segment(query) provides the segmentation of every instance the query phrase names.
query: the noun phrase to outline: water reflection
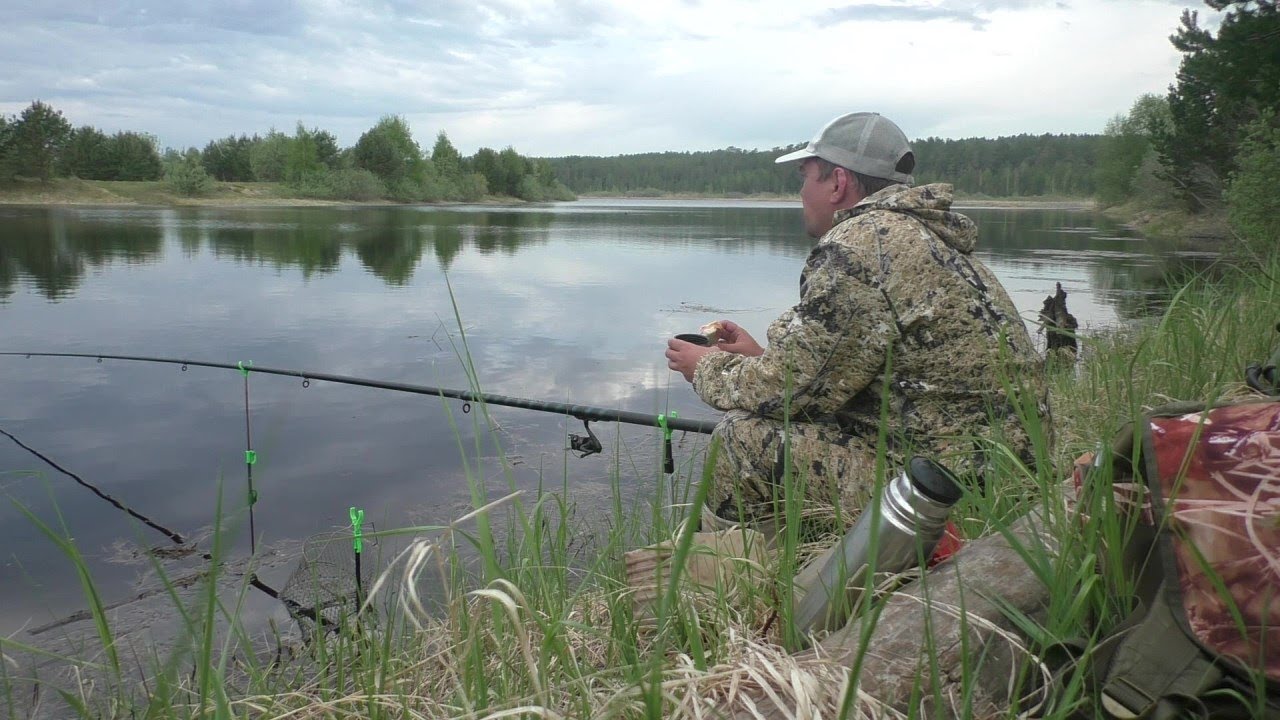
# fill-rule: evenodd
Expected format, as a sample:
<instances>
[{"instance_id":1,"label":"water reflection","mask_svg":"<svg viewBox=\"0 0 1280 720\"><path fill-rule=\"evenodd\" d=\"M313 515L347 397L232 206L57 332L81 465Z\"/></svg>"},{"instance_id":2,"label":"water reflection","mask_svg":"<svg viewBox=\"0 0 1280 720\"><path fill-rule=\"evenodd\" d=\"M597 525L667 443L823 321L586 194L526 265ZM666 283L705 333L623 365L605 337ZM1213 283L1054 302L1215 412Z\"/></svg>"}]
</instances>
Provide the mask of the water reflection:
<instances>
[{"instance_id":1,"label":"water reflection","mask_svg":"<svg viewBox=\"0 0 1280 720\"><path fill-rule=\"evenodd\" d=\"M478 254L512 256L555 238L566 243L643 244L678 257L684 249L701 248L739 255L767 254L803 259L811 243L799 234L795 206L784 204L594 202L550 206L429 208L391 207L119 210L8 208L0 212L0 300L7 299L23 284L52 302L71 298L90 271L114 264L132 265L161 262L167 239L187 259L205 252L220 260L298 271L304 280L338 272L344 257L355 257L365 269L391 287L407 287L430 253L434 271L447 271L469 247ZM1086 268L1089 288L1123 320L1160 311L1170 278L1202 271L1212 263L1212 257L1170 253L1090 214L1072 210L997 210L979 208L964 210L980 224L980 252L994 265L1010 263L1051 278L1056 270Z\"/></svg>"},{"instance_id":2,"label":"water reflection","mask_svg":"<svg viewBox=\"0 0 1280 720\"><path fill-rule=\"evenodd\" d=\"M205 251L221 261L299 270L304 279L337 272L344 256L353 255L371 273L391 286L407 285L430 248L439 268L447 270L455 257L469 245L482 254L514 255L523 248L546 242L553 217L547 214L511 213L420 212L406 208L339 209L325 208L121 211L109 212L74 209L10 209L0 216L0 297L9 297L22 282L49 300L58 301L72 297L90 269L112 263L135 264L160 261L167 237L188 259Z\"/></svg>"},{"instance_id":3,"label":"water reflection","mask_svg":"<svg viewBox=\"0 0 1280 720\"><path fill-rule=\"evenodd\" d=\"M98 212L34 211L17 208L0 210L0 298L12 295L19 281L27 282L41 295L50 300L62 300L74 294L86 272L115 263L136 264L155 262L161 254L163 243L162 230L146 215Z\"/></svg>"}]
</instances>

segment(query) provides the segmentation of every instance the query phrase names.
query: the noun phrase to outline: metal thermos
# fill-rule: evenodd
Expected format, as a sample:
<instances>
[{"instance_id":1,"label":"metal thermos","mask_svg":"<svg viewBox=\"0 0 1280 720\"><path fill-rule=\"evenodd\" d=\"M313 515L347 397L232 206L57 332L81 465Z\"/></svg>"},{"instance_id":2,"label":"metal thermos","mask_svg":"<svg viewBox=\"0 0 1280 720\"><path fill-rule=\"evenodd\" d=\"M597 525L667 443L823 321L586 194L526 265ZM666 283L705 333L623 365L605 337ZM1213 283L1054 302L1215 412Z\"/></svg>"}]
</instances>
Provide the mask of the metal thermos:
<instances>
[{"instance_id":1,"label":"metal thermos","mask_svg":"<svg viewBox=\"0 0 1280 720\"><path fill-rule=\"evenodd\" d=\"M854 525L836 547L814 560L818 568L815 578L810 569L801 573L803 596L796 605L793 620L796 631L802 635L842 627L862 592L868 567L874 567L874 573L896 573L915 567L922 558L928 560L943 535L951 507L962 497L963 491L952 474L936 462L922 457L912 457L906 469L887 483L881 496L879 512L865 508Z\"/></svg>"}]
</instances>

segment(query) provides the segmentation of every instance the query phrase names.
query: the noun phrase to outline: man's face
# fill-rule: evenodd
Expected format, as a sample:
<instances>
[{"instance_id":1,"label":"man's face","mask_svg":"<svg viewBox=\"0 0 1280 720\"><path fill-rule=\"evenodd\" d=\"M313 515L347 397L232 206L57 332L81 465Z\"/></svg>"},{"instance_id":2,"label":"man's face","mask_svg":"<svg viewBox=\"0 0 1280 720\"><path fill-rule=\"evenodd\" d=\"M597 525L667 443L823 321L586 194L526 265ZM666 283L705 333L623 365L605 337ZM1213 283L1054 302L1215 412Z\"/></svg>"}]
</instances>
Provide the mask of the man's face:
<instances>
[{"instance_id":1,"label":"man's face","mask_svg":"<svg viewBox=\"0 0 1280 720\"><path fill-rule=\"evenodd\" d=\"M835 178L834 174L823 181L819 179L820 171L819 163L813 159L807 159L801 163L798 170L802 178L802 186L800 192L803 210L803 220L806 233L813 238L820 238L832 227L835 209L832 199Z\"/></svg>"}]
</instances>

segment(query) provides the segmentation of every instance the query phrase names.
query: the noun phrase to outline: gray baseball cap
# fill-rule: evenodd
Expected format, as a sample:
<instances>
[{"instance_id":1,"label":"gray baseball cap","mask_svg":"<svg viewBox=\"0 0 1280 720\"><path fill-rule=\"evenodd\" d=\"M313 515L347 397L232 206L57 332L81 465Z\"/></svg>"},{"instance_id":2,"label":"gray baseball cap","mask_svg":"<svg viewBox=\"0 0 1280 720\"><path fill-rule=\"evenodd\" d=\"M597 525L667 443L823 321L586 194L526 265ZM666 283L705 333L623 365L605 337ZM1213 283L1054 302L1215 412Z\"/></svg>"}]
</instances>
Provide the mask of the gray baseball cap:
<instances>
[{"instance_id":1,"label":"gray baseball cap","mask_svg":"<svg viewBox=\"0 0 1280 720\"><path fill-rule=\"evenodd\" d=\"M913 183L914 156L904 133L895 123L877 113L859 112L840 116L824 126L806 147L775 159L777 164L813 158L819 158L867 176L885 179L909 185Z\"/></svg>"}]
</instances>

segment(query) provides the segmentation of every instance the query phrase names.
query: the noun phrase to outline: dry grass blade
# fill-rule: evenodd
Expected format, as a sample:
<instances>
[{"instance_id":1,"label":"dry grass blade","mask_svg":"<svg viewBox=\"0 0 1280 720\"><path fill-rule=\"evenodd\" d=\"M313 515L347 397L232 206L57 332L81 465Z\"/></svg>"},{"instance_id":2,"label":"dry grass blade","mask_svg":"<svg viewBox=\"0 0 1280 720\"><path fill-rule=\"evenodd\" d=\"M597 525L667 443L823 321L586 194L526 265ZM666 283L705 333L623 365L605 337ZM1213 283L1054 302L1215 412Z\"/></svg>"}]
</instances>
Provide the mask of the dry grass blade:
<instances>
[{"instance_id":1,"label":"dry grass blade","mask_svg":"<svg viewBox=\"0 0 1280 720\"><path fill-rule=\"evenodd\" d=\"M516 587L506 580L500 579L494 581L489 588L473 591L470 595L488 598L495 601L505 610L518 637L521 652L524 658L530 679L540 700L545 707L550 705L549 697L542 675L539 670L530 638L520 616L520 607L517 603L516 597L522 604L526 603L525 598Z\"/></svg>"},{"instance_id":2,"label":"dry grass blade","mask_svg":"<svg viewBox=\"0 0 1280 720\"><path fill-rule=\"evenodd\" d=\"M554 720L562 720L563 716L545 707L533 706L522 706L483 716L482 720L496 720L500 718L514 717L526 715L533 715Z\"/></svg>"}]
</instances>

